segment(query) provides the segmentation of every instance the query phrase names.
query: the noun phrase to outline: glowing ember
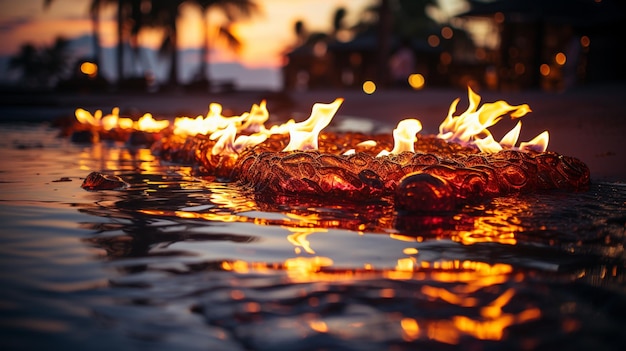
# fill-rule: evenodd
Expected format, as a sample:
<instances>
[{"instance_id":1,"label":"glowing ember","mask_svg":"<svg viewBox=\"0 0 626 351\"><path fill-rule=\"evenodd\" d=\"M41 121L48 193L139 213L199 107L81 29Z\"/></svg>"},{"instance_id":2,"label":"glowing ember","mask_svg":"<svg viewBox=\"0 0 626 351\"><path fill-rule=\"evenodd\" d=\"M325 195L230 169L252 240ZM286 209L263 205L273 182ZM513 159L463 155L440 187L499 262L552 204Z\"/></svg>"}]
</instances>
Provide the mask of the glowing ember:
<instances>
[{"instance_id":1,"label":"glowing ember","mask_svg":"<svg viewBox=\"0 0 626 351\"><path fill-rule=\"evenodd\" d=\"M119 117L119 108L103 118L100 110L93 114L81 109L76 110L77 121L100 132L131 129L149 133L160 133L166 136L153 145L153 151L166 160L196 163L200 173L237 181L259 193L318 196L331 195L338 199L367 199L394 194L397 209L412 211L446 211L470 200L515 193L557 188L580 189L589 184L589 170L585 164L574 158L546 152L549 139L547 131L527 142L518 143L521 127L520 121L497 143L488 129L508 113L513 118L521 118L532 110L525 104L514 106L502 101L480 104L480 97L468 87L469 107L460 115L454 116L459 99L454 100L445 119L440 125L437 137L419 135L423 125L416 119L407 119L399 122L393 133L393 146L389 137L379 136L373 141L370 136L356 133L321 133L330 122L344 100L340 98L329 104L315 103L309 118L301 122L290 121L267 128L264 123L270 118L264 101L239 116L224 117L220 104L211 103L207 117L178 117L170 127L169 121L156 121L148 113L137 121ZM310 250L304 233L293 237L306 252Z\"/></svg>"}]
</instances>

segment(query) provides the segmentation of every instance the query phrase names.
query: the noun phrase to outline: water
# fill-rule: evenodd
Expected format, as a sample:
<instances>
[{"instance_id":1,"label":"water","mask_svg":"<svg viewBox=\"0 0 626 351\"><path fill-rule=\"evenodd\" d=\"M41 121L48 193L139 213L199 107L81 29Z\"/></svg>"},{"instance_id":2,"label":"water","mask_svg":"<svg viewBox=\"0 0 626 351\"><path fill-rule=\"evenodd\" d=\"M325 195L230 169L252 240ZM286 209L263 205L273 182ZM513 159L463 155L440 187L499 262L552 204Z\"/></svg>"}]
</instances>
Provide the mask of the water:
<instances>
[{"instance_id":1,"label":"water","mask_svg":"<svg viewBox=\"0 0 626 351\"><path fill-rule=\"evenodd\" d=\"M232 185L193 178L189 167L158 162L146 149L131 150L117 144L76 145L57 137L55 130L42 125L0 125L0 219L0 350L70 349L93 350L357 350L469 349L474 350L586 349L621 350L626 342L626 235L626 185L594 182L589 191L579 193L555 192L494 199L446 214L425 216L397 216L387 198L363 204L260 199ZM122 176L132 187L119 191L86 192L79 187L83 178L93 170Z\"/></svg>"}]
</instances>

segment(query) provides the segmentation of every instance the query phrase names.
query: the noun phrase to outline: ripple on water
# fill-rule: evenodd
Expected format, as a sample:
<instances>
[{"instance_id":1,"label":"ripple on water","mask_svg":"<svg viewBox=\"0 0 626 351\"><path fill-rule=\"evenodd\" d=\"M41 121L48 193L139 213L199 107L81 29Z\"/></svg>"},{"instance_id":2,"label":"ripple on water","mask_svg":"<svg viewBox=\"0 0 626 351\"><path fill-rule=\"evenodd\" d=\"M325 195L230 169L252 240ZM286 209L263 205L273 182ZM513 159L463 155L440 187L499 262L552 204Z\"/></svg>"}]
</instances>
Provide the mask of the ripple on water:
<instances>
[{"instance_id":1,"label":"ripple on water","mask_svg":"<svg viewBox=\"0 0 626 351\"><path fill-rule=\"evenodd\" d=\"M414 216L395 213L389 199L359 203L257 197L234 184L218 183L193 177L191 168L160 163L145 150L129 151L118 145L76 146L55 138L49 129L1 129L0 148L4 161L0 167L0 206L4 228L0 237L2 345L14 349L33 349L51 345L85 349L136 349L313 350L448 349L452 348L535 349L560 347L568 349L620 349L626 340L625 237L626 189L622 184L594 183L588 192L572 193L553 192L493 199L444 213ZM92 171L111 172L132 185L124 191L87 192L80 189L81 179ZM17 138L24 147L15 147L10 138Z\"/></svg>"}]
</instances>

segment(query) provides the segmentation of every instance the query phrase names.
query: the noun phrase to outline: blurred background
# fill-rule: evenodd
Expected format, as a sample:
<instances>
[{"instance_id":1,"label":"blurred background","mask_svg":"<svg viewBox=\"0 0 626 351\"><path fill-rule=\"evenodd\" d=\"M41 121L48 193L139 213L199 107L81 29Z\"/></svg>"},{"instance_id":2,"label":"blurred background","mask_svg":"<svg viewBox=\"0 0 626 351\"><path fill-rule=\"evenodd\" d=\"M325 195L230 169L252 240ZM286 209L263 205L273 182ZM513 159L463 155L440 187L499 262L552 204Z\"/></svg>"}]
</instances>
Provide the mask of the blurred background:
<instances>
[{"instance_id":1,"label":"blurred background","mask_svg":"<svg viewBox=\"0 0 626 351\"><path fill-rule=\"evenodd\" d=\"M510 0L488 1L466 0L82 0L0 0L0 90L5 91L132 92L185 91L299 91L329 89L350 89L371 92L377 89L422 89L430 87L473 87L486 90L526 90L563 91L573 86L626 80L626 56L620 48L625 37L626 3L618 0Z\"/></svg>"}]
</instances>

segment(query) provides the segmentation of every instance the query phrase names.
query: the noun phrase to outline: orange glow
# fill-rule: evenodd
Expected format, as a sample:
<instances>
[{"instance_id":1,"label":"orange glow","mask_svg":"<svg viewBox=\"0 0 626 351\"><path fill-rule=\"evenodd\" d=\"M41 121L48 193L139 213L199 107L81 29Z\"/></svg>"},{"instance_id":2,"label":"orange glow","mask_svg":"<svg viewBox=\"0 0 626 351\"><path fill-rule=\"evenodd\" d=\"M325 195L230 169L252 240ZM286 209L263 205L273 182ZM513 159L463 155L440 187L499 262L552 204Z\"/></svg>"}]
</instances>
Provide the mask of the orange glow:
<instances>
[{"instance_id":1,"label":"orange glow","mask_svg":"<svg viewBox=\"0 0 626 351\"><path fill-rule=\"evenodd\" d=\"M566 56L564 53L560 52L555 55L555 62L559 65L564 65L566 62Z\"/></svg>"},{"instance_id":2,"label":"orange glow","mask_svg":"<svg viewBox=\"0 0 626 351\"><path fill-rule=\"evenodd\" d=\"M160 120L158 121L154 119L150 113L146 113L136 122L135 129L148 132L158 132L168 127L169 125L169 120Z\"/></svg>"},{"instance_id":3,"label":"orange glow","mask_svg":"<svg viewBox=\"0 0 626 351\"><path fill-rule=\"evenodd\" d=\"M540 67L540 73L544 76L548 76L550 74L551 70L550 66L547 64L542 64Z\"/></svg>"},{"instance_id":4,"label":"orange glow","mask_svg":"<svg viewBox=\"0 0 626 351\"><path fill-rule=\"evenodd\" d=\"M580 39L580 43L582 47L586 48L590 46L590 40L588 36L582 36Z\"/></svg>"},{"instance_id":5,"label":"orange glow","mask_svg":"<svg viewBox=\"0 0 626 351\"><path fill-rule=\"evenodd\" d=\"M434 35L430 35L427 40L429 45L432 47L436 47L439 46L440 42L440 41L439 37L433 34Z\"/></svg>"},{"instance_id":6,"label":"orange glow","mask_svg":"<svg viewBox=\"0 0 626 351\"><path fill-rule=\"evenodd\" d=\"M464 316L457 316L453 317L454 324L459 330L482 340L502 340L504 333L504 329L515 323L522 323L539 318L541 315L539 308L530 308L522 311L516 315L502 312L502 308L509 303L514 296L515 292L512 288L505 291L490 304L481 309L481 315L486 319L481 321L473 320Z\"/></svg>"},{"instance_id":7,"label":"orange glow","mask_svg":"<svg viewBox=\"0 0 626 351\"><path fill-rule=\"evenodd\" d=\"M307 150L318 150L318 138L320 131L328 125L343 102L343 98L338 98L333 103L327 104L315 103L312 109L312 112L309 118L302 122L288 125L288 128L290 136L290 142L282 151Z\"/></svg>"},{"instance_id":8,"label":"orange glow","mask_svg":"<svg viewBox=\"0 0 626 351\"><path fill-rule=\"evenodd\" d=\"M460 336L459 332L451 322L446 320L440 320L434 322L428 323L426 329L428 338L444 343L451 344L458 344Z\"/></svg>"},{"instance_id":9,"label":"orange glow","mask_svg":"<svg viewBox=\"0 0 626 351\"><path fill-rule=\"evenodd\" d=\"M87 124L91 126L100 126L100 121L102 117L102 110L98 110L93 114L83 109L79 108L75 110L75 115L80 124Z\"/></svg>"},{"instance_id":10,"label":"orange glow","mask_svg":"<svg viewBox=\"0 0 626 351\"><path fill-rule=\"evenodd\" d=\"M408 78L408 82L411 87L416 90L420 90L424 87L425 81L424 76L420 74L411 74Z\"/></svg>"},{"instance_id":11,"label":"orange glow","mask_svg":"<svg viewBox=\"0 0 626 351\"><path fill-rule=\"evenodd\" d=\"M137 121L119 116L119 108L114 108L111 113L103 117L100 109L93 114L79 107L75 112L78 122L98 132L116 129L129 130L133 129L153 133L164 131L183 138L199 134L206 135L215 142L206 151L205 157L210 160L216 157L228 157L234 163L244 150L254 147L276 134L289 134L289 142L282 151L294 151L317 150L319 134L332 120L344 100L339 97L331 103L315 103L308 119L297 123L293 120L266 128L265 123L270 117L265 101L253 105L249 111L237 116L222 116L222 105L211 102L206 116L199 116L195 118L176 117L171 127L169 120L156 120L148 112ZM455 99L450 106L448 114L439 127L438 138L476 147L485 153L495 153L505 148L526 151L546 151L550 139L547 130L530 141L521 143L516 147L521 129L521 122L504 135L500 142L495 141L488 128L496 124L504 114L510 114L511 118L519 118L531 111L527 104L513 106L501 100L491 103L486 103L479 107L481 97L468 87L469 108L459 116L454 116L459 99ZM400 154L404 152L415 152L416 135L422 130L422 123L416 119L406 119L399 122L393 133L394 145L392 150L381 150L377 157ZM422 85L423 76L416 74L410 76L414 86ZM375 147L378 143L372 139L359 143L360 147ZM353 154L356 150L346 150L343 155Z\"/></svg>"},{"instance_id":12,"label":"orange glow","mask_svg":"<svg viewBox=\"0 0 626 351\"><path fill-rule=\"evenodd\" d=\"M287 229L292 232L287 238L288 241L297 248L302 248L306 252L310 254L315 254L315 251L310 247L310 243L307 239L308 235L316 233L324 233L329 230L322 228L288 228Z\"/></svg>"},{"instance_id":13,"label":"orange glow","mask_svg":"<svg viewBox=\"0 0 626 351\"><path fill-rule=\"evenodd\" d=\"M483 262L471 261L437 261L426 264L420 264L423 268L413 265L412 259L399 259L397 268L382 270L383 276L393 279L416 279L422 281L432 280L443 283L455 283L453 288L443 284L429 285L421 285L419 292L429 299L436 300L465 308L477 308L481 316L472 318L465 315L455 315L447 319L419 321L409 317L402 317L399 321L403 339L409 341L425 338L449 344L458 344L461 338L466 335L482 340L502 340L507 327L541 318L540 308L529 306L517 312L507 312L506 306L514 300L516 292L513 288L499 290L504 282L511 278L513 271L511 265L501 264L491 265ZM225 270L245 274L253 270L262 272L268 269L283 269L294 282L355 280L362 276L367 279L368 274L376 274L377 270L370 265L364 270L347 271L333 268L332 259L324 257L315 257L307 258L299 257L285 260L284 264L258 263L247 263L243 261L223 262L221 267ZM322 333L329 332L330 328L326 322L318 319L312 319L307 322L312 330ZM485 304L472 294L482 289L489 294L493 291L497 292L490 302ZM382 288L379 293L380 298L392 298L397 295L397 291L390 288ZM244 299L243 292L235 290L230 293L233 299ZM251 311L260 311L260 306L250 306ZM320 302L315 298L311 303L315 305ZM577 328L573 324L563 328ZM415 271L426 270L421 275Z\"/></svg>"},{"instance_id":14,"label":"orange glow","mask_svg":"<svg viewBox=\"0 0 626 351\"><path fill-rule=\"evenodd\" d=\"M329 267L333 265L333 260L327 257L316 256L311 258L299 257L287 259L284 263L284 267L287 271L288 275L292 280L304 282L313 280L323 267Z\"/></svg>"},{"instance_id":15,"label":"orange glow","mask_svg":"<svg viewBox=\"0 0 626 351\"><path fill-rule=\"evenodd\" d=\"M455 316L453 319L454 326L461 331L471 335L478 339L487 340L502 340L504 329L514 323L514 317L508 313L493 320L481 321L476 321L464 316Z\"/></svg>"},{"instance_id":16,"label":"orange glow","mask_svg":"<svg viewBox=\"0 0 626 351\"><path fill-rule=\"evenodd\" d=\"M448 26L444 26L441 30L441 36L446 39L451 39L453 36L453 29Z\"/></svg>"},{"instance_id":17,"label":"orange glow","mask_svg":"<svg viewBox=\"0 0 626 351\"><path fill-rule=\"evenodd\" d=\"M397 271L408 272L410 272L414 270L414 260L411 258L400 258L402 259L398 259L397 263L396 268Z\"/></svg>"},{"instance_id":18,"label":"orange glow","mask_svg":"<svg viewBox=\"0 0 626 351\"><path fill-rule=\"evenodd\" d=\"M403 249L403 254L408 255L414 255L418 253L418 250L415 248L407 248Z\"/></svg>"},{"instance_id":19,"label":"orange glow","mask_svg":"<svg viewBox=\"0 0 626 351\"><path fill-rule=\"evenodd\" d=\"M486 243L491 242L506 245L514 245L517 243L516 234L523 232L524 228L520 224L519 214L529 210L529 204L520 199L507 200L510 205L510 201L515 201L515 206L499 206L499 200L497 200L493 209L487 210L487 217L477 217L473 223L473 227L453 235L452 240L459 242L465 245L472 245L478 243Z\"/></svg>"},{"instance_id":20,"label":"orange glow","mask_svg":"<svg viewBox=\"0 0 626 351\"><path fill-rule=\"evenodd\" d=\"M365 92L367 94L373 94L376 90L376 84L372 81L365 81L362 86L363 92Z\"/></svg>"},{"instance_id":21,"label":"orange glow","mask_svg":"<svg viewBox=\"0 0 626 351\"><path fill-rule=\"evenodd\" d=\"M309 325L311 328L311 329L320 333L327 333L328 331L328 327L326 323L322 321L318 320L311 320L313 321L309 321Z\"/></svg>"},{"instance_id":22,"label":"orange glow","mask_svg":"<svg viewBox=\"0 0 626 351\"><path fill-rule=\"evenodd\" d=\"M504 22L505 18L504 14L501 12L497 12L494 16L496 23L500 23L499 24Z\"/></svg>"},{"instance_id":23,"label":"orange glow","mask_svg":"<svg viewBox=\"0 0 626 351\"><path fill-rule=\"evenodd\" d=\"M544 131L536 137L531 140L527 142L522 142L520 145L520 150L525 151L529 150L533 150L539 152L545 152L547 149L549 141L549 135L548 131Z\"/></svg>"},{"instance_id":24,"label":"orange glow","mask_svg":"<svg viewBox=\"0 0 626 351\"><path fill-rule=\"evenodd\" d=\"M411 318L402 318L401 322L400 322L403 333L403 338L407 341L411 341L417 339L419 336L420 329L418 324L416 320Z\"/></svg>"},{"instance_id":25,"label":"orange glow","mask_svg":"<svg viewBox=\"0 0 626 351\"><path fill-rule=\"evenodd\" d=\"M416 134L420 132L422 128L421 122L416 119L406 119L399 122L397 126L393 131L394 143L394 147L391 152L384 150L377 155L378 157L393 154L399 154L406 151L410 152L414 152L414 145L417 140Z\"/></svg>"},{"instance_id":26,"label":"orange glow","mask_svg":"<svg viewBox=\"0 0 626 351\"><path fill-rule=\"evenodd\" d=\"M439 138L477 146L482 152L493 153L498 152L505 147L509 148L513 148L517 141L522 126L519 124L506 134L500 142L495 141L493 137L487 128L491 127L501 120L501 116L508 113L513 118L520 118L532 111L527 104L514 106L510 105L504 101L500 100L493 103L485 103L479 109L480 97L468 86L469 107L465 112L458 116L454 116L459 99L454 100L450 107L448 115L439 127ZM536 138L525 144L526 148L532 147L528 144L535 142ZM548 140L543 137L540 138L541 142ZM541 148L547 147L547 144L541 144Z\"/></svg>"},{"instance_id":27,"label":"orange glow","mask_svg":"<svg viewBox=\"0 0 626 351\"><path fill-rule=\"evenodd\" d=\"M95 64L91 62L83 62L80 66L80 71L84 74L92 78L96 77L98 72L98 66Z\"/></svg>"},{"instance_id":28,"label":"orange glow","mask_svg":"<svg viewBox=\"0 0 626 351\"><path fill-rule=\"evenodd\" d=\"M120 108L117 107L113 108L111 114L105 115L102 119L102 126L104 130L110 130L118 126L119 124L119 109Z\"/></svg>"},{"instance_id":29,"label":"orange glow","mask_svg":"<svg viewBox=\"0 0 626 351\"><path fill-rule=\"evenodd\" d=\"M452 304L465 307L473 307L477 305L477 300L473 298L466 297L466 298L461 297L443 288L432 287L426 285L422 287L421 292L425 295L430 297L434 299L440 299L449 303Z\"/></svg>"}]
</instances>

